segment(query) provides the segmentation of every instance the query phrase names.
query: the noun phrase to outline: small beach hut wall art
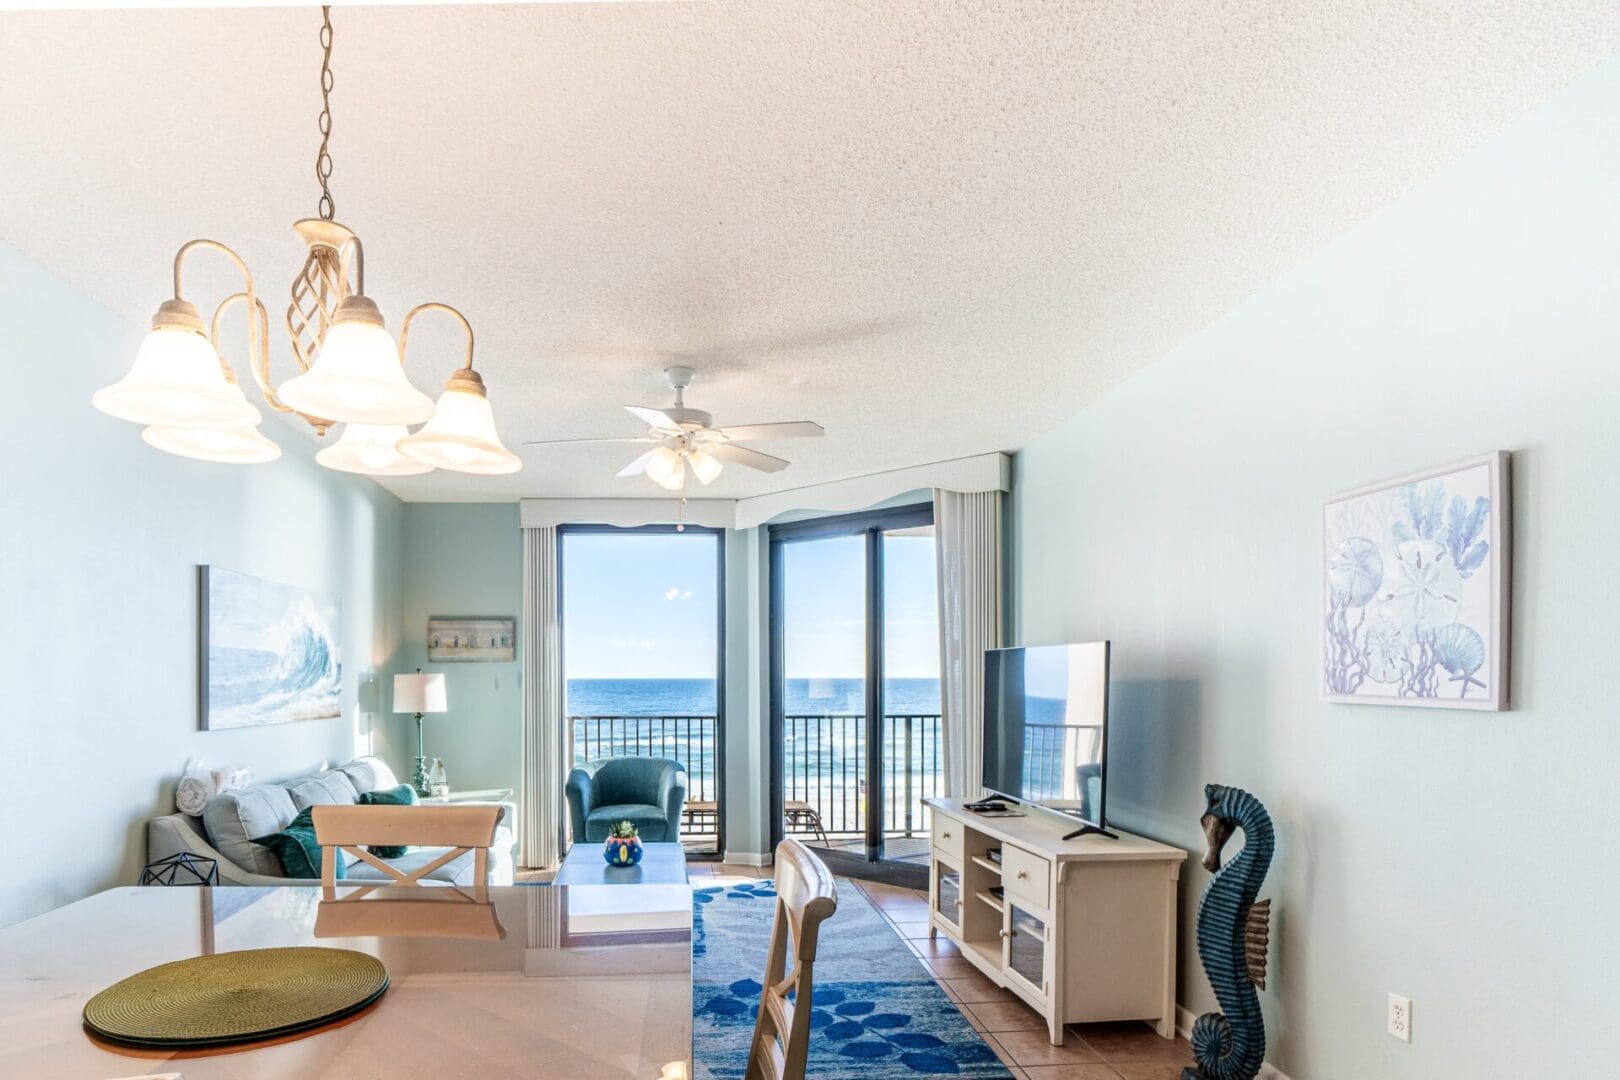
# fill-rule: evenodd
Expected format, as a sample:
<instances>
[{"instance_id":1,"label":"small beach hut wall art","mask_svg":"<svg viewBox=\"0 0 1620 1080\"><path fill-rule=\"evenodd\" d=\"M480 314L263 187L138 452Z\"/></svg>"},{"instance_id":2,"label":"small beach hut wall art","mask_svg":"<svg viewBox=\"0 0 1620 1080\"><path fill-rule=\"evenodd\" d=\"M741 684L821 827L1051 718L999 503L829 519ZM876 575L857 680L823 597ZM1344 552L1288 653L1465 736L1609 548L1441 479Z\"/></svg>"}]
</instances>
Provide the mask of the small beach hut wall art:
<instances>
[{"instance_id":1,"label":"small beach hut wall art","mask_svg":"<svg viewBox=\"0 0 1620 1080\"><path fill-rule=\"evenodd\" d=\"M512 662L515 658L515 619L511 617L436 617L429 618L427 634L427 655L431 662Z\"/></svg>"}]
</instances>

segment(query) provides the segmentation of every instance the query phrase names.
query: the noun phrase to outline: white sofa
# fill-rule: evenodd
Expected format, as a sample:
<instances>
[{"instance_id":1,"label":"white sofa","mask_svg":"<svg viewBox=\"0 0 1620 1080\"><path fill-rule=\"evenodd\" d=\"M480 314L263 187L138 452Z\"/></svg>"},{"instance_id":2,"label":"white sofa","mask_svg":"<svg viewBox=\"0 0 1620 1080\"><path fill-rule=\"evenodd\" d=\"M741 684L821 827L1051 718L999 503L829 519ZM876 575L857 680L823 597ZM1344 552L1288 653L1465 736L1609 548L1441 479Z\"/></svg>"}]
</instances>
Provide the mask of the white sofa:
<instances>
[{"instance_id":1,"label":"white sofa","mask_svg":"<svg viewBox=\"0 0 1620 1080\"><path fill-rule=\"evenodd\" d=\"M200 818L178 813L150 819L147 826L148 862L185 852L216 860L221 885L267 886L316 884L312 879L288 878L273 851L252 841L279 831L310 805L355 804L363 792L392 788L400 783L386 764L376 757L362 757L331 770L277 784L260 784L222 793L208 801ZM505 802L489 855L490 884L512 884L514 871L515 807ZM442 884L472 885L473 857L469 852L433 871L424 880ZM436 859L446 848L412 847L400 858L388 861L406 872ZM347 880L364 881L384 879L383 872L353 857L346 865Z\"/></svg>"}]
</instances>

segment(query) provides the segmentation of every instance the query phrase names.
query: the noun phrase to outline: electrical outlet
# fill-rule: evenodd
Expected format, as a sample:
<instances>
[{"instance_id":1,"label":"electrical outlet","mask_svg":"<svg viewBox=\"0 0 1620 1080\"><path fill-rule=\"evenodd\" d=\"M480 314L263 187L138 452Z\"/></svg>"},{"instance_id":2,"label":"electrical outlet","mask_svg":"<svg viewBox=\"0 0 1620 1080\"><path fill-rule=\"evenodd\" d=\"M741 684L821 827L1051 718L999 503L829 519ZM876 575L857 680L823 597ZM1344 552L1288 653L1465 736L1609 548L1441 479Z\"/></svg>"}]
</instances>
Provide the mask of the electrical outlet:
<instances>
[{"instance_id":1,"label":"electrical outlet","mask_svg":"<svg viewBox=\"0 0 1620 1080\"><path fill-rule=\"evenodd\" d=\"M1389 1035L1409 1044L1412 1038L1412 1003L1410 999L1391 992L1388 996L1387 1029Z\"/></svg>"}]
</instances>

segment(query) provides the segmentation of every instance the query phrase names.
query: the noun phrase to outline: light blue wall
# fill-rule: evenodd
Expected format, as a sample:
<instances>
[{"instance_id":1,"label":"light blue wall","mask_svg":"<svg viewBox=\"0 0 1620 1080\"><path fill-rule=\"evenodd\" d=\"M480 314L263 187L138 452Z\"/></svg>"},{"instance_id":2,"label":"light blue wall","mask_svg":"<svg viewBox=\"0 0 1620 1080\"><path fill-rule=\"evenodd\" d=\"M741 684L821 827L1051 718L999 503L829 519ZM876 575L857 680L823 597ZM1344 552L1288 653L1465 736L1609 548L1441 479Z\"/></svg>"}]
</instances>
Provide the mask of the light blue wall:
<instances>
[{"instance_id":1,"label":"light blue wall","mask_svg":"<svg viewBox=\"0 0 1620 1080\"><path fill-rule=\"evenodd\" d=\"M412 504L404 506L401 572L401 643L395 671L410 672L416 669L445 673L449 712L424 718L427 755L443 757L451 786L461 790L520 787L522 740L520 662L429 663L426 654L426 629L429 616L519 616L522 597L522 543L517 504ZM391 686L385 695L396 751L391 763L404 780L414 768L416 733L412 716L393 716Z\"/></svg>"},{"instance_id":2,"label":"light blue wall","mask_svg":"<svg viewBox=\"0 0 1620 1080\"><path fill-rule=\"evenodd\" d=\"M1620 863L1612 856L1620 730L1615 715L1620 457L1620 61L1613 61L1365 223L1018 455L1015 541L1020 635L1027 643L1112 638L1115 674L1109 814L1120 825L1200 851L1201 785L1213 780L1249 788L1267 802L1279 827L1278 858L1263 895L1276 898L1271 981L1263 996L1274 1063L1299 1080L1601 1075L1613 1073L1611 1025L1620 968ZM1513 710L1502 714L1329 704L1319 701L1319 500L1344 489L1498 448L1514 451ZM1182 894L1181 1002L1200 1012L1214 1006L1193 948L1192 913L1207 876L1190 860ZM1388 991L1414 998L1412 1044L1384 1034Z\"/></svg>"},{"instance_id":3,"label":"light blue wall","mask_svg":"<svg viewBox=\"0 0 1620 1080\"><path fill-rule=\"evenodd\" d=\"M371 482L328 471L312 463L313 442L269 419L264 431L285 448L280 462L233 467L189 461L147 448L136 426L104 416L89 406L94 390L123 376L145 329L125 322L12 250L0 246L0 335L11 405L0 433L6 475L0 485L0 586L8 627L0 661L6 816L0 926L110 886L134 884L145 855L144 820L173 809L173 783L189 756L249 765L258 779L283 779L366 748L378 676L390 671L396 640L401 502ZM343 717L218 733L198 731L198 606L196 566L218 565L341 596L343 615Z\"/></svg>"}]
</instances>

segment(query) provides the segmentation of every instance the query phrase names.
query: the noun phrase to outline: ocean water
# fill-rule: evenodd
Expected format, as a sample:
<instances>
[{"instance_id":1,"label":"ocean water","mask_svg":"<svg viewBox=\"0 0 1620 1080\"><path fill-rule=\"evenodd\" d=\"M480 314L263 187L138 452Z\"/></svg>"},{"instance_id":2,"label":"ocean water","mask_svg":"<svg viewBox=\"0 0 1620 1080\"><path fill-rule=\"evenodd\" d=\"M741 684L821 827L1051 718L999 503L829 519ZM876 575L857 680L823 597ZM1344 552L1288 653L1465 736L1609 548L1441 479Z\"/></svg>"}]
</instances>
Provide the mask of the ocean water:
<instances>
[{"instance_id":1,"label":"ocean water","mask_svg":"<svg viewBox=\"0 0 1620 1080\"><path fill-rule=\"evenodd\" d=\"M716 691L713 679L568 679L565 712L571 716L649 717L714 715L716 708ZM785 713L790 714L864 714L865 704L865 679L838 678L834 679L787 679ZM890 679L885 684L885 711L889 714L927 714L939 712L939 688L937 679Z\"/></svg>"},{"instance_id":2,"label":"ocean water","mask_svg":"<svg viewBox=\"0 0 1620 1080\"><path fill-rule=\"evenodd\" d=\"M565 710L573 718L574 760L626 755L662 756L681 761L689 773L690 801L715 799L715 731L716 691L713 679L570 679L567 684ZM867 783L865 775L865 681L860 679L789 679L784 688L784 798L817 805L828 832L857 832L864 827ZM911 820L920 820L920 798L940 793L937 679L895 679L885 682L885 716L918 718L885 721L885 821L897 826L908 819L905 792L910 791Z\"/></svg>"}]
</instances>

